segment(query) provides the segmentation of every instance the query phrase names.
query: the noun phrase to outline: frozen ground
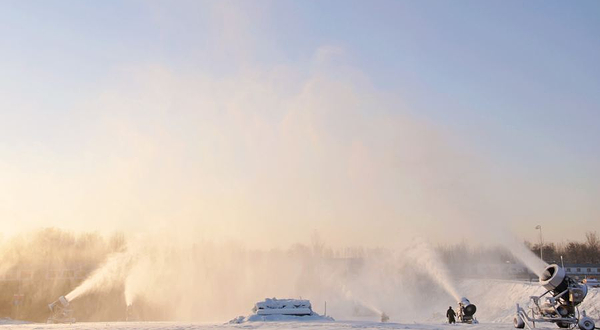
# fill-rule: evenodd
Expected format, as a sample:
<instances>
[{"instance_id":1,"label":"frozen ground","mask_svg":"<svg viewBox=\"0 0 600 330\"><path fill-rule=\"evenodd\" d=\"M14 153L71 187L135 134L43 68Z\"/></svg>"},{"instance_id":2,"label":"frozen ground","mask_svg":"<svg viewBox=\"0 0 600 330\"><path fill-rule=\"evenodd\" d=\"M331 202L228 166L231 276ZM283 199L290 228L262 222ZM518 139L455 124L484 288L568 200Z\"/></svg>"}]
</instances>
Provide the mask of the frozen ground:
<instances>
[{"instance_id":1,"label":"frozen ground","mask_svg":"<svg viewBox=\"0 0 600 330\"><path fill-rule=\"evenodd\" d=\"M17 325L0 325L0 329L26 329L33 330L82 329L99 330L104 329L127 330L244 330L261 329L259 330L282 329L306 330L313 329L319 330L360 329L379 329L383 330L392 329L439 330L449 329L488 330L514 329L512 324L502 324L498 323L488 324L469 325L463 324L455 325L441 324L413 324L391 323L381 323L362 321L337 321L335 322L256 322L232 325L226 324L182 323L127 322L78 323L70 325L27 324ZM537 328L540 329L551 329L555 330L559 328L550 326L546 328Z\"/></svg>"},{"instance_id":2,"label":"frozen ground","mask_svg":"<svg viewBox=\"0 0 600 330\"><path fill-rule=\"evenodd\" d=\"M28 329L33 330L56 329L84 329L99 330L103 329L142 330L251 330L289 329L302 330L314 329L321 330L356 329L400 329L433 330L459 329L470 330L488 330L513 329L512 322L516 302L525 303L530 295L539 295L545 291L536 284L513 281L483 280L466 280L459 285L458 290L470 299L478 308L476 316L481 323L477 325L468 325L464 324L454 325L443 324L445 310L447 306L445 302L431 305L427 309L429 316L424 320L418 323L410 322L398 322L401 316L397 315L390 315L392 322L386 323L374 322L378 317L365 318L360 321L340 321L346 318L336 315L332 315L339 321L270 322L246 322L239 324L213 323L195 323L129 322L109 322L65 324L52 325L44 324L15 324L14 320L0 319L0 330L7 329ZM600 288L594 288L589 290L588 294L582 306L599 325L600 315ZM555 330L559 328L549 323L536 329L550 329Z\"/></svg>"}]
</instances>

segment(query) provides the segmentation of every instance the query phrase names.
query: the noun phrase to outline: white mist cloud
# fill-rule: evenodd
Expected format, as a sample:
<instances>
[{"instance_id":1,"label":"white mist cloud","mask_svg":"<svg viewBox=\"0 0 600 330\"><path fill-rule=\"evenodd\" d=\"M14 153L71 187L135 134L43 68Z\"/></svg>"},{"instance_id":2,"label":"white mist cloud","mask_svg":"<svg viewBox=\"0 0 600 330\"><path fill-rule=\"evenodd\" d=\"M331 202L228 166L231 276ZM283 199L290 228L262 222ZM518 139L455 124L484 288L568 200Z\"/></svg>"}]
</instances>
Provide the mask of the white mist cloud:
<instances>
[{"instance_id":1,"label":"white mist cloud","mask_svg":"<svg viewBox=\"0 0 600 330\"><path fill-rule=\"evenodd\" d=\"M9 158L1 179L12 189L12 202L2 212L18 216L31 226L52 225L94 230L117 229L142 231L175 225L183 232L240 240L255 246L287 245L317 229L334 245L391 244L401 234L440 220L431 206L446 193L445 189L456 182L458 144L434 126L408 114L402 101L392 94L380 92L356 69L341 65L323 69L310 65L306 68L280 68L269 71L245 71L232 77L218 78L200 73L177 73L158 66L129 68L121 71L98 96L80 105L76 111L77 124L83 128L73 138L82 142L62 155L41 147L41 153L26 155L30 159ZM36 164L36 171L20 166L24 161ZM39 205L38 209L27 208L31 204Z\"/></svg>"}]
</instances>

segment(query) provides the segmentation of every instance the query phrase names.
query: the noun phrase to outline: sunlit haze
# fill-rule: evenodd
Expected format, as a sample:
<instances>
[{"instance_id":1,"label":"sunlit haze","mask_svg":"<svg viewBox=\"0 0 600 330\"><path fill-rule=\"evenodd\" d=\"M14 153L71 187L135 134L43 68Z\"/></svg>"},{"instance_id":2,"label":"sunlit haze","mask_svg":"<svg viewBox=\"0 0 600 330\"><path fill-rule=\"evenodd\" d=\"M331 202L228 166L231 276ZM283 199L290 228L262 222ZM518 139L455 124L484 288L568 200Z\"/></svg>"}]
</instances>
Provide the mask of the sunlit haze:
<instances>
[{"instance_id":1,"label":"sunlit haze","mask_svg":"<svg viewBox=\"0 0 600 330\"><path fill-rule=\"evenodd\" d=\"M366 329L452 330L458 324L472 330L503 330L555 323L561 328L593 330L600 317L600 181L600 1L278 0L123 0L0 0L0 325L11 329L218 330L321 330Z\"/></svg>"},{"instance_id":2,"label":"sunlit haze","mask_svg":"<svg viewBox=\"0 0 600 330\"><path fill-rule=\"evenodd\" d=\"M600 231L600 84L599 3L528 2L330 1L205 2L201 1L61 1L45 2L7 1L0 5L0 217L4 237L49 226L73 231L124 232L132 235L167 231L179 239L236 243L255 248L286 248L297 242L309 242L315 233L331 246L393 247L412 237L423 236L434 242L453 243L471 239L489 243L489 231L506 230L521 240L536 241L540 223L546 240L560 242L581 239L586 231Z\"/></svg>"}]
</instances>

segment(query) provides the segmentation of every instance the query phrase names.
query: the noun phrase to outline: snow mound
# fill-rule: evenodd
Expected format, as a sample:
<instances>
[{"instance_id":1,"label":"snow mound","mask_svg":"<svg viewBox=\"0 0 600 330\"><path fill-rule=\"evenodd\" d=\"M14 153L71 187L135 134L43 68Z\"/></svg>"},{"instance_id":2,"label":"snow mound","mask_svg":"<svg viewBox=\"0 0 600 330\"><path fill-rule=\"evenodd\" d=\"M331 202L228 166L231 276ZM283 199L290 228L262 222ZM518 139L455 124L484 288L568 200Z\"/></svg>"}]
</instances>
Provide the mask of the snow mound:
<instances>
[{"instance_id":1,"label":"snow mound","mask_svg":"<svg viewBox=\"0 0 600 330\"><path fill-rule=\"evenodd\" d=\"M333 318L320 315L312 311L312 307L309 300L265 298L265 300L257 303L256 304L253 309L254 314L246 317L242 316L235 318L228 323L235 324L247 322L267 322L272 321L281 322L294 321L292 322L303 321L333 321Z\"/></svg>"}]
</instances>

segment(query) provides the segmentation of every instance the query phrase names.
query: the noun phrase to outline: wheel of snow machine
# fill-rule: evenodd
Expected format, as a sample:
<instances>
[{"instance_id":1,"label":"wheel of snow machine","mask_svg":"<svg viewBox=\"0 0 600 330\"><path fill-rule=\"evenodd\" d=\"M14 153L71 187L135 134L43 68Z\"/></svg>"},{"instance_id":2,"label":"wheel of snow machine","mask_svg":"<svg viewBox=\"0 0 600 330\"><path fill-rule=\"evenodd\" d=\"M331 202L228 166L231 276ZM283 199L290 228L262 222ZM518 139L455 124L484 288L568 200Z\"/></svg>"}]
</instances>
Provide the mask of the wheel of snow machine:
<instances>
[{"instance_id":1,"label":"wheel of snow machine","mask_svg":"<svg viewBox=\"0 0 600 330\"><path fill-rule=\"evenodd\" d=\"M591 318L587 317L584 317L579 320L578 325L581 330L592 330L595 328L595 324L593 320Z\"/></svg>"},{"instance_id":2,"label":"wheel of snow machine","mask_svg":"<svg viewBox=\"0 0 600 330\"><path fill-rule=\"evenodd\" d=\"M560 328L569 328L571 324L567 322L556 322L557 326Z\"/></svg>"},{"instance_id":3,"label":"wheel of snow machine","mask_svg":"<svg viewBox=\"0 0 600 330\"><path fill-rule=\"evenodd\" d=\"M524 321L520 315L516 315L514 318L514 327L519 329L523 329L525 326L525 325Z\"/></svg>"}]
</instances>

